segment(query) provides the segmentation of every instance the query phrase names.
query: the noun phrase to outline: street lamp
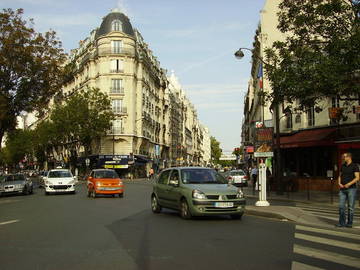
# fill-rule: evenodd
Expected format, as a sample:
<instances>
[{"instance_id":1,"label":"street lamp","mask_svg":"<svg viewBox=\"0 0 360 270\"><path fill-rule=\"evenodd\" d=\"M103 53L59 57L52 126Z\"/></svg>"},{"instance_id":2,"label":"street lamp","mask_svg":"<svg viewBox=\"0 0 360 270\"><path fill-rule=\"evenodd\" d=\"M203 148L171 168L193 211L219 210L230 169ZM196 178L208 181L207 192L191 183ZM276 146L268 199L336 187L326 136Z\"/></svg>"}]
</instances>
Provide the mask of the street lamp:
<instances>
[{"instance_id":1,"label":"street lamp","mask_svg":"<svg viewBox=\"0 0 360 270\"><path fill-rule=\"evenodd\" d=\"M274 95L275 103L273 101L272 107L274 108L275 126L275 131L276 135L275 140L276 151L275 160L275 177L277 181L277 194L283 194L281 186L282 182L281 180L282 176L281 169L281 164L280 143L280 116L278 100L278 94L279 94L276 88L274 88L273 91ZM243 50L245 50L249 51L259 60L265 65L269 66L273 66L264 61L259 55L254 53L254 51L248 48L239 48L234 54L236 58L240 60L244 57L244 53Z\"/></svg>"}]
</instances>

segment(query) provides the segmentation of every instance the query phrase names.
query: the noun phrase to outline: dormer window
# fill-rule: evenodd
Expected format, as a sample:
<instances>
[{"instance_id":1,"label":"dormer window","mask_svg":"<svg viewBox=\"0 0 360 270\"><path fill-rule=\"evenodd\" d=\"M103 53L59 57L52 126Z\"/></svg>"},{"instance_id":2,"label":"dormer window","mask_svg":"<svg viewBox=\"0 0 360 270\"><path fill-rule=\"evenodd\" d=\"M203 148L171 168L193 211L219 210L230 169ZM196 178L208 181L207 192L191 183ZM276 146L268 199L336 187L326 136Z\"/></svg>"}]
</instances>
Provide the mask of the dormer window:
<instances>
[{"instance_id":1,"label":"dormer window","mask_svg":"<svg viewBox=\"0 0 360 270\"><path fill-rule=\"evenodd\" d=\"M114 20L112 23L112 31L122 31L122 24L120 20Z\"/></svg>"}]
</instances>

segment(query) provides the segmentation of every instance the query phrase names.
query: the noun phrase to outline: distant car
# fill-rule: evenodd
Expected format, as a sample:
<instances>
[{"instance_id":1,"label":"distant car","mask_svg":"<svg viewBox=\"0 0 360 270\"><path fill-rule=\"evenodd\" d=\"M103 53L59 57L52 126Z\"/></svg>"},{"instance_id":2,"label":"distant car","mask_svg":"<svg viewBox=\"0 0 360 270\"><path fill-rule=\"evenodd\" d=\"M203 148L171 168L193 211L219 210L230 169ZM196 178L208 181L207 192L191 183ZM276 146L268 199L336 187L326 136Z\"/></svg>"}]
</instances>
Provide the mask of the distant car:
<instances>
[{"instance_id":1,"label":"distant car","mask_svg":"<svg viewBox=\"0 0 360 270\"><path fill-rule=\"evenodd\" d=\"M230 184L231 184L237 187L247 187L248 185L248 177L244 171L242 170L232 170L227 172L223 175L226 177Z\"/></svg>"},{"instance_id":2,"label":"distant car","mask_svg":"<svg viewBox=\"0 0 360 270\"><path fill-rule=\"evenodd\" d=\"M197 167L179 167L164 170L158 177L153 187L153 191L151 197L151 208L154 213L159 213L164 208L168 208L180 211L181 218L189 219L193 216L222 215L229 215L234 219L240 219L244 213L245 207L245 199L242 190L228 184L227 180L213 169Z\"/></svg>"},{"instance_id":3,"label":"distant car","mask_svg":"<svg viewBox=\"0 0 360 270\"><path fill-rule=\"evenodd\" d=\"M110 169L94 169L90 174L87 180L88 197L96 198L98 194L106 195L110 195L114 196L117 195L120 197L124 197L124 186L122 181L115 171Z\"/></svg>"},{"instance_id":4,"label":"distant car","mask_svg":"<svg viewBox=\"0 0 360 270\"><path fill-rule=\"evenodd\" d=\"M27 178L24 174L7 174L9 175L4 175L0 177L0 196L3 194L22 194L26 195L34 193L33 192L33 184L31 180Z\"/></svg>"},{"instance_id":5,"label":"distant car","mask_svg":"<svg viewBox=\"0 0 360 270\"><path fill-rule=\"evenodd\" d=\"M55 169L51 170L50 170L44 178L44 182L45 192L46 195L57 193L71 193L75 194L75 184L77 183L77 179L76 176L73 176L69 169Z\"/></svg>"}]
</instances>

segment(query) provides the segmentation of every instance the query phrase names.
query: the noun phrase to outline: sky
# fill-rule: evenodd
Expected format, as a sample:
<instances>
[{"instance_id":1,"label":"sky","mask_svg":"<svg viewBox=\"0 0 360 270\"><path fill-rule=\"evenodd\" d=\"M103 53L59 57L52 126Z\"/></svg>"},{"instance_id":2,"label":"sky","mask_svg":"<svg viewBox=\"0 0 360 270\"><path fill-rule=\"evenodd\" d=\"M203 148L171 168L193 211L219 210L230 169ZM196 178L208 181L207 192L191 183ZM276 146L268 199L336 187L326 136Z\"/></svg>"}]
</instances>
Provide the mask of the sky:
<instances>
[{"instance_id":1,"label":"sky","mask_svg":"<svg viewBox=\"0 0 360 270\"><path fill-rule=\"evenodd\" d=\"M133 26L140 31L143 37L159 60L162 68L175 72L187 95L197 110L200 121L209 128L210 132L221 144L221 148L225 151L230 151L241 144L241 126L243 114L243 99L247 89L247 83L250 77L251 57L249 53L241 60L237 60L234 56L234 52L241 47L251 48L255 33L260 17L260 10L264 7L265 0L127 0L29 0L0 0L0 8L23 8L25 18L33 18L36 30L42 32L52 29L56 31L66 51L78 47L78 42L89 36L90 31L100 26L103 17L107 15L112 8L118 8L128 16Z\"/></svg>"}]
</instances>

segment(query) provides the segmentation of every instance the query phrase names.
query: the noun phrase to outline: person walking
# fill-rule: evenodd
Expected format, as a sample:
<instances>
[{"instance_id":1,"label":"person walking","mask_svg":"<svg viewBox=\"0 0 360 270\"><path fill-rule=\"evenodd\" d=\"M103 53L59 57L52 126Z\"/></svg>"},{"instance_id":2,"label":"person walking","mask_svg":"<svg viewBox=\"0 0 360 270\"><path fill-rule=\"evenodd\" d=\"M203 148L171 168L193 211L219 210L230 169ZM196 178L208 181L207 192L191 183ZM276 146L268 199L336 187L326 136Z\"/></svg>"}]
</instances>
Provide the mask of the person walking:
<instances>
[{"instance_id":1,"label":"person walking","mask_svg":"<svg viewBox=\"0 0 360 270\"><path fill-rule=\"evenodd\" d=\"M253 182L253 192L256 188L256 186L258 174L258 170L256 166L254 166L251 171L251 175Z\"/></svg>"},{"instance_id":2,"label":"person walking","mask_svg":"<svg viewBox=\"0 0 360 270\"><path fill-rule=\"evenodd\" d=\"M154 175L154 169L152 168L150 168L149 173L149 180L152 180Z\"/></svg>"},{"instance_id":3,"label":"person walking","mask_svg":"<svg viewBox=\"0 0 360 270\"><path fill-rule=\"evenodd\" d=\"M338 179L338 184L340 189L339 194L339 223L334 226L339 227L345 227L352 228L356 196L357 189L356 184L360 179L359 168L357 164L353 163L352 158L352 153L346 153L342 156L345 162L342 166ZM347 224L346 221L346 202L347 204Z\"/></svg>"}]
</instances>

